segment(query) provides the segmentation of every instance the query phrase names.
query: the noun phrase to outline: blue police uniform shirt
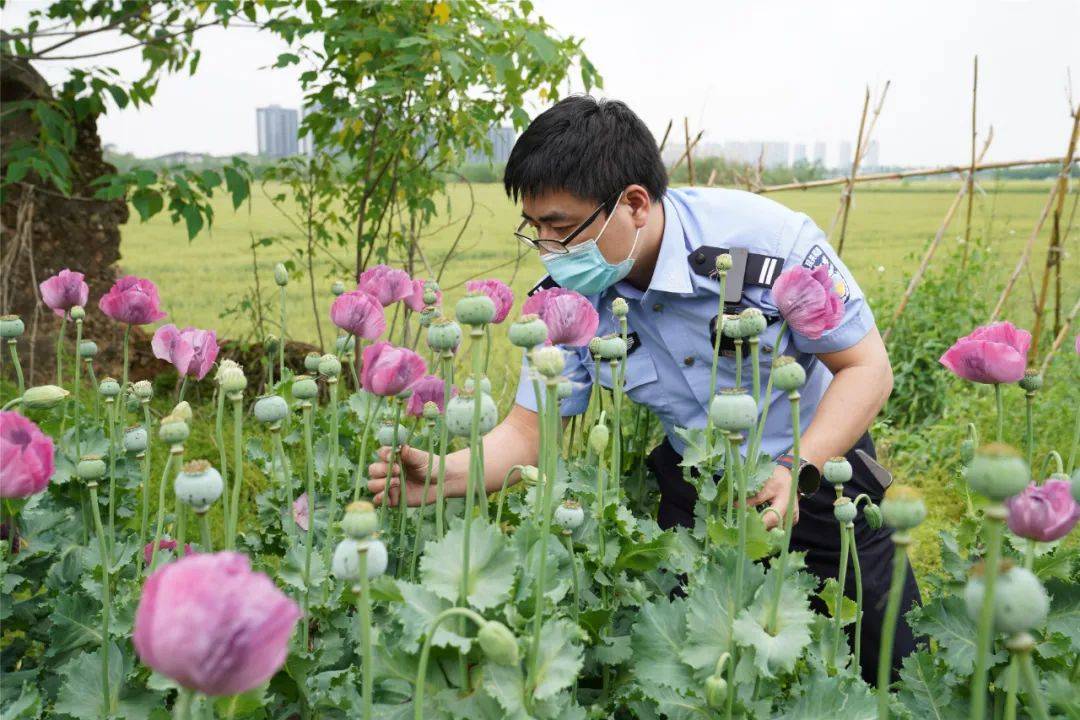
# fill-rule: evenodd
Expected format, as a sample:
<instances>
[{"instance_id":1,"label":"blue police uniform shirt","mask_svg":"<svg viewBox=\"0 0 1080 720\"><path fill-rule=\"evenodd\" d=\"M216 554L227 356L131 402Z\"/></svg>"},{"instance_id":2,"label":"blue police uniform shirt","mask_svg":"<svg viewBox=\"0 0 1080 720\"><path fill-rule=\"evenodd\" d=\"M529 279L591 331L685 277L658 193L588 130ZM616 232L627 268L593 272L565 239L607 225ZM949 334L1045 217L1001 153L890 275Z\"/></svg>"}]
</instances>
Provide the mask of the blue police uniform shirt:
<instances>
[{"instance_id":1,"label":"blue police uniform shirt","mask_svg":"<svg viewBox=\"0 0 1080 720\"><path fill-rule=\"evenodd\" d=\"M628 329L638 340L627 357L624 390L634 402L645 405L658 416L671 443L681 455L686 445L674 429L706 427L713 348L711 328L719 309L719 278L692 272L689 259L698 247L746 248L749 253L783 259L783 270L801 265L811 269L825 263L844 304L845 313L839 325L815 340L787 331L779 339L780 317L769 288L751 284L756 279L748 272L739 306L760 308L766 316L776 316L760 337L760 382L764 393L774 355L791 355L806 368L807 381L801 391L801 427L805 432L833 375L815 355L845 350L859 342L876 324L862 292L821 231L809 217L759 195L730 189L689 188L669 190L663 198L664 232L650 286L643 292L624 281L589 299L599 312L598 336L619 332L618 320L611 313L611 300L621 296L629 302ZM587 349L566 347L566 376L573 384L573 393L560 404L563 417L584 413L597 372L603 388L612 388L610 365L602 361L598 370ZM764 433L761 450L774 458L790 450L792 439L790 412L784 392L776 391L760 403L772 402ZM536 401L527 363L523 364L515 403L535 412ZM718 361L717 390L735 386L735 358L725 354ZM743 386L750 386L751 358L743 357Z\"/></svg>"}]
</instances>

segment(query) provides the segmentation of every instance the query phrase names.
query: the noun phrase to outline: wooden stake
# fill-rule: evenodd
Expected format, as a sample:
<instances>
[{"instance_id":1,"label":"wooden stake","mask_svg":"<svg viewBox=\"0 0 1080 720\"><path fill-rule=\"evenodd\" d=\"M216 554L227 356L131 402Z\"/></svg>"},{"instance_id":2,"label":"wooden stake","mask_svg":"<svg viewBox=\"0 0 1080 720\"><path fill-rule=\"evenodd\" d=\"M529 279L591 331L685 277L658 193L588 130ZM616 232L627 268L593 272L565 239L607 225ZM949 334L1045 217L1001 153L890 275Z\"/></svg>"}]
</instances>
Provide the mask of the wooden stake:
<instances>
[{"instance_id":1,"label":"wooden stake","mask_svg":"<svg viewBox=\"0 0 1080 720\"><path fill-rule=\"evenodd\" d=\"M1040 368L1040 374L1045 375L1049 365L1065 339L1068 335L1072 324L1080 310L1080 297L1071 309L1055 339Z\"/></svg>"},{"instance_id":2,"label":"wooden stake","mask_svg":"<svg viewBox=\"0 0 1080 720\"><path fill-rule=\"evenodd\" d=\"M686 148L685 154L686 154L688 169L688 178L690 187L694 185L694 172L692 150L689 133L688 118L684 115L684 133Z\"/></svg>"},{"instance_id":3,"label":"wooden stake","mask_svg":"<svg viewBox=\"0 0 1080 720\"><path fill-rule=\"evenodd\" d=\"M662 153L664 149L673 125L673 120L669 120L669 122L667 126L662 139L659 145L659 152Z\"/></svg>"},{"instance_id":4,"label":"wooden stake","mask_svg":"<svg viewBox=\"0 0 1080 720\"><path fill-rule=\"evenodd\" d=\"M971 164L967 181L968 185L967 192L968 197L964 241L961 266L961 271L966 267L969 250L974 194L974 184L976 160L976 143L977 131L976 118L978 75L978 57L976 54L974 61L971 120Z\"/></svg>"},{"instance_id":5,"label":"wooden stake","mask_svg":"<svg viewBox=\"0 0 1080 720\"><path fill-rule=\"evenodd\" d=\"M841 202L828 234L830 240L837 221L841 225L839 241L837 245L837 252L838 256L842 253L854 187L854 179L857 175L859 166L868 149L873 129L880 115L890 82L887 81L875 106L869 128L865 127L870 100L870 91L868 85L865 93L864 102L851 170L844 190L841 195Z\"/></svg>"},{"instance_id":6,"label":"wooden stake","mask_svg":"<svg viewBox=\"0 0 1080 720\"><path fill-rule=\"evenodd\" d=\"M668 170L669 176L674 174L675 170L680 166L683 160L687 158L687 153L684 149L684 151L673 165ZM701 139L704 133L703 129L702 131L699 131L692 143L689 144L688 148L691 152Z\"/></svg>"}]
</instances>

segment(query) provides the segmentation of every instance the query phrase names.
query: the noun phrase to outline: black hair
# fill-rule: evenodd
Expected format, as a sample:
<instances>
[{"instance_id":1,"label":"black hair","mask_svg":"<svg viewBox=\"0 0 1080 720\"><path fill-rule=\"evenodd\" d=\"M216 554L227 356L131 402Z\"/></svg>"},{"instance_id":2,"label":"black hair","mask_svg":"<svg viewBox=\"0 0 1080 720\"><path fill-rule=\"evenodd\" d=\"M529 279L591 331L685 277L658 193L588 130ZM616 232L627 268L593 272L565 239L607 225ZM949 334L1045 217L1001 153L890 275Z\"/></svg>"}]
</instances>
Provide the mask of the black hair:
<instances>
[{"instance_id":1,"label":"black hair","mask_svg":"<svg viewBox=\"0 0 1080 720\"><path fill-rule=\"evenodd\" d=\"M508 159L504 175L504 190L516 202L519 198L554 191L565 191L581 198L609 204L608 211L612 209L616 194L631 184L639 184L646 188L654 201L660 200L667 188L668 179L655 138L639 117L624 102L583 95L571 95L536 117L516 142Z\"/></svg>"}]
</instances>

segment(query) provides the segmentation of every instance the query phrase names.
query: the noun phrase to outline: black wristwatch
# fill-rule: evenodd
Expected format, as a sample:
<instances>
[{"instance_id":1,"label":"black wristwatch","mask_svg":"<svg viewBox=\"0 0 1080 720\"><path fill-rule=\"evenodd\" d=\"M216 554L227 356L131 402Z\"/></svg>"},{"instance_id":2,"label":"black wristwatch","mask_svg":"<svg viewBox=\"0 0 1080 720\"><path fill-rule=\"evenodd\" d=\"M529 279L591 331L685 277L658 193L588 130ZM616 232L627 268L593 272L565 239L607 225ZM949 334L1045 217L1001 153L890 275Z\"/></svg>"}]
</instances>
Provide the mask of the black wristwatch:
<instances>
[{"instance_id":1,"label":"black wristwatch","mask_svg":"<svg viewBox=\"0 0 1080 720\"><path fill-rule=\"evenodd\" d=\"M808 497L814 494L820 486L821 474L818 468L801 457L797 477L797 487L801 497ZM794 457L788 453L776 458L776 463L788 469L793 470ZM795 471L791 474L796 475Z\"/></svg>"}]
</instances>

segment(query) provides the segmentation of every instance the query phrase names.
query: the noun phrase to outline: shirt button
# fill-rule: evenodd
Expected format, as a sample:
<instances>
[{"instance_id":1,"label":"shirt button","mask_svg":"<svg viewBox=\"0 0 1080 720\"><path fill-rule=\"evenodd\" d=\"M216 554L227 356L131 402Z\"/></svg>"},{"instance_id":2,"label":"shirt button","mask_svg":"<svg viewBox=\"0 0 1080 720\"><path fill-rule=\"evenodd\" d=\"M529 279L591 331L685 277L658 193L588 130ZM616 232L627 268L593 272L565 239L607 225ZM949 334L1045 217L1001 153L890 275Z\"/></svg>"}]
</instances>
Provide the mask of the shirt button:
<instances>
[{"instance_id":1,"label":"shirt button","mask_svg":"<svg viewBox=\"0 0 1080 720\"><path fill-rule=\"evenodd\" d=\"M664 306L660 303L655 303L652 307L653 311L656 312L661 312Z\"/></svg>"},{"instance_id":2,"label":"shirt button","mask_svg":"<svg viewBox=\"0 0 1080 720\"><path fill-rule=\"evenodd\" d=\"M684 364L689 367L689 366L693 366L695 359L693 356L687 356L684 360Z\"/></svg>"}]
</instances>

